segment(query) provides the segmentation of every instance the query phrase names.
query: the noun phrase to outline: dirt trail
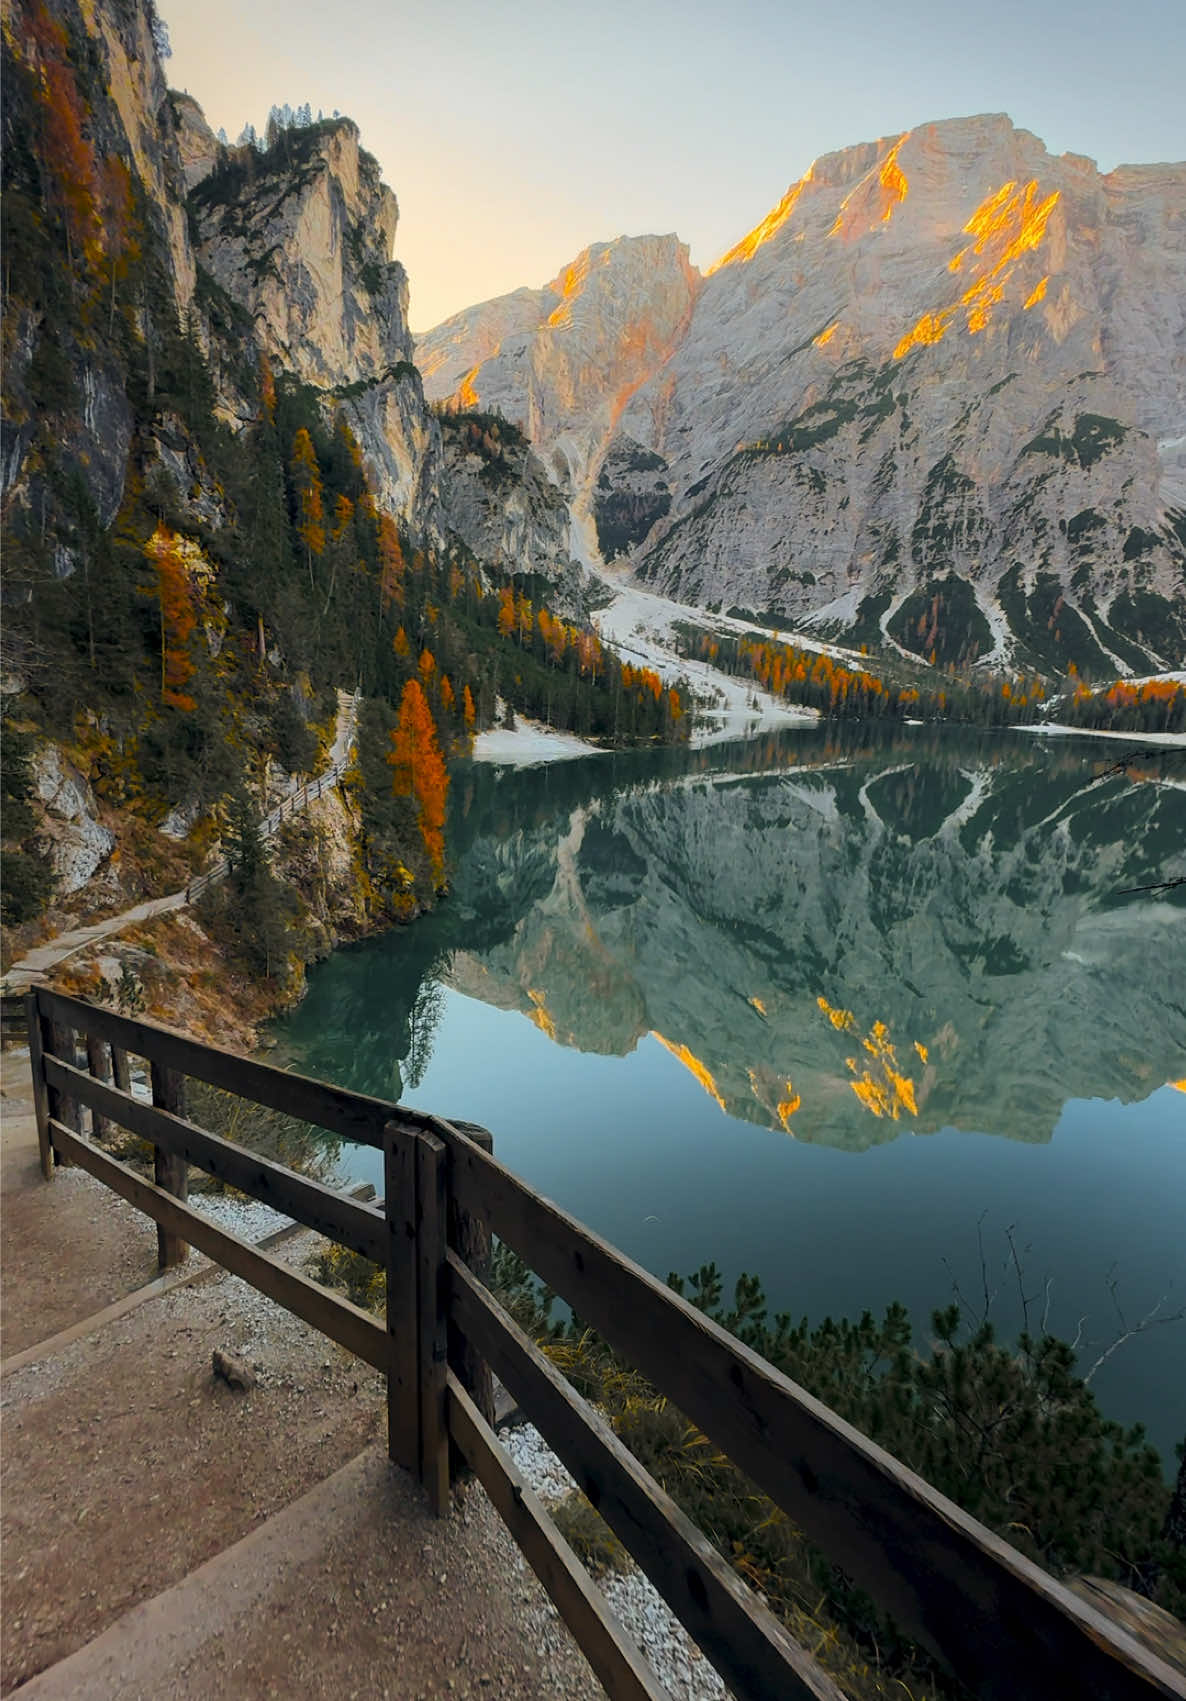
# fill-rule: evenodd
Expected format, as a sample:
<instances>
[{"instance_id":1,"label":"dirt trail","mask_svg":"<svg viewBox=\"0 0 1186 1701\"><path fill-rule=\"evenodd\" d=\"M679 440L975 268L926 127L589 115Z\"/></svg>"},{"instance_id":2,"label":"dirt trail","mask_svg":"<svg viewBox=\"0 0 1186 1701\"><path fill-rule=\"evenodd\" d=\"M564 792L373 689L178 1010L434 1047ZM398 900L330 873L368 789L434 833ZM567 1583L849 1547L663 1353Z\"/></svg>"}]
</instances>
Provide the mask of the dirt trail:
<instances>
[{"instance_id":1,"label":"dirt trail","mask_svg":"<svg viewBox=\"0 0 1186 1701\"><path fill-rule=\"evenodd\" d=\"M149 1298L116 1320L6 1374L1 1389L4 1610L0 1688L6 1696L36 1677L28 1696L204 1701L289 1695L376 1698L595 1698L603 1694L477 1485L468 1487L446 1521L432 1520L417 1484L385 1460L385 1391L377 1374L233 1277L220 1274ZM25 1056L4 1053L4 1286L10 1358L155 1274L155 1226L77 1169L41 1181L31 1117L20 1112ZM258 1385L244 1395L213 1379L210 1360L215 1347L231 1348L257 1367ZM276 1253L302 1268L318 1242L302 1233Z\"/></svg>"},{"instance_id":2,"label":"dirt trail","mask_svg":"<svg viewBox=\"0 0 1186 1701\"><path fill-rule=\"evenodd\" d=\"M186 907L212 882L227 873L227 861L220 856L206 872L192 879L183 890L138 904L92 924L67 931L28 951L20 961L12 964L3 977L3 991L6 996L22 994L62 962L92 944L117 935L131 926ZM261 838L268 839L278 831L280 825L338 783L347 768L356 731L358 698L339 690L339 708L329 767L320 775L298 787L257 824Z\"/></svg>"}]
</instances>

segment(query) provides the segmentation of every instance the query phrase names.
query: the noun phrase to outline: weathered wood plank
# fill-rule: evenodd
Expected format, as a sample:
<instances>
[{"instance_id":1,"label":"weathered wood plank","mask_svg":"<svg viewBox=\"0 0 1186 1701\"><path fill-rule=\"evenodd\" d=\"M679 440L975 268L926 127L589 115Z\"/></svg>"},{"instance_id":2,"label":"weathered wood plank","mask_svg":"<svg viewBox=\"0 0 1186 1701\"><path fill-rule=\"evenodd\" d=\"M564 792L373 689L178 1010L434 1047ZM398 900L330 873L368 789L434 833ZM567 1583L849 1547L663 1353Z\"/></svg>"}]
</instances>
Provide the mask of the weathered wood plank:
<instances>
[{"instance_id":1,"label":"weathered wood plank","mask_svg":"<svg viewBox=\"0 0 1186 1701\"><path fill-rule=\"evenodd\" d=\"M1013 1701L1062 1693L1090 1694L1099 1701L1177 1694L1168 1668L1034 1564L620 1252L543 1197L439 1118L416 1118L436 1129L452 1151L451 1185L462 1208L481 1217L573 1308L659 1387L912 1637L931 1649L981 1696Z\"/></svg>"},{"instance_id":2,"label":"weathered wood plank","mask_svg":"<svg viewBox=\"0 0 1186 1701\"><path fill-rule=\"evenodd\" d=\"M493 1380L489 1364L459 1328L450 1320L448 1331L448 1364L488 1424L494 1428L495 1409ZM462 1210L451 1185L448 1194L447 1242L481 1282L487 1279L490 1265L491 1239L488 1225L483 1219ZM493 1148L493 1138L489 1130L471 1123L453 1123L459 1132L489 1153ZM464 1467L459 1451L454 1446L452 1468L455 1477Z\"/></svg>"},{"instance_id":3,"label":"weathered wood plank","mask_svg":"<svg viewBox=\"0 0 1186 1701\"><path fill-rule=\"evenodd\" d=\"M47 989L38 990L44 1007L58 1020L69 1021L109 1043L279 1111L306 1120L359 1143L381 1148L383 1125L396 1109L394 1105L205 1045L157 1023L126 1016Z\"/></svg>"},{"instance_id":4,"label":"weathered wood plank","mask_svg":"<svg viewBox=\"0 0 1186 1701\"><path fill-rule=\"evenodd\" d=\"M534 1492L530 1489L455 1376L449 1372L447 1386L449 1427L454 1439L600 1680L610 1701L670 1701L666 1690L657 1680L648 1663L609 1610L603 1596L561 1537Z\"/></svg>"},{"instance_id":5,"label":"weathered wood plank","mask_svg":"<svg viewBox=\"0 0 1186 1701\"><path fill-rule=\"evenodd\" d=\"M113 1079L115 1087L122 1092L131 1093L131 1076L128 1052L123 1048L113 1044L111 1048L112 1068Z\"/></svg>"},{"instance_id":6,"label":"weathered wood plank","mask_svg":"<svg viewBox=\"0 0 1186 1701\"><path fill-rule=\"evenodd\" d=\"M164 1067L155 1060L150 1060L152 1102L157 1108L174 1115L183 1116L185 1107L185 1078L178 1071ZM154 1182L183 1202L188 1198L188 1167L183 1157L165 1145L154 1144ZM158 1266L162 1271L185 1261L189 1247L166 1224L158 1222Z\"/></svg>"},{"instance_id":7,"label":"weathered wood plank","mask_svg":"<svg viewBox=\"0 0 1186 1701\"><path fill-rule=\"evenodd\" d=\"M104 1042L88 1034L85 1041L88 1069L91 1077L104 1084L111 1079L111 1067L108 1047ZM107 1137L109 1133L107 1119L97 1110L92 1107L92 1126L94 1139L101 1140Z\"/></svg>"},{"instance_id":8,"label":"weathered wood plank","mask_svg":"<svg viewBox=\"0 0 1186 1701\"><path fill-rule=\"evenodd\" d=\"M42 1013L41 1034L43 1055L59 1057L73 1065L77 1060L74 1029L67 1023L52 1019L46 1012L46 1002L51 995L42 987L37 993ZM81 1115L76 1101L67 1094L57 1093L51 1086L49 1098L50 1116L77 1132L81 1130ZM59 1153L59 1161L66 1162L65 1158Z\"/></svg>"},{"instance_id":9,"label":"weathered wood plank","mask_svg":"<svg viewBox=\"0 0 1186 1701\"><path fill-rule=\"evenodd\" d=\"M384 1149L385 1209L387 1235L386 1330L389 1352L387 1400L389 1458L409 1471L418 1472L420 1459L420 1417L417 1386L418 1346L416 1235L416 1143L412 1133L389 1128Z\"/></svg>"},{"instance_id":10,"label":"weathered wood plank","mask_svg":"<svg viewBox=\"0 0 1186 1701\"><path fill-rule=\"evenodd\" d=\"M437 1136L422 1133L415 1136L417 1180L417 1276L419 1435L419 1471L435 1516L444 1517L449 1507L449 1446L445 1393L447 1337L444 1257L446 1248L446 1147Z\"/></svg>"},{"instance_id":11,"label":"weathered wood plank","mask_svg":"<svg viewBox=\"0 0 1186 1701\"><path fill-rule=\"evenodd\" d=\"M843 1701L842 1692L745 1585L720 1554L625 1447L602 1417L581 1397L455 1256L449 1253L450 1313L485 1354L502 1380L574 1476L583 1493L631 1552L694 1640L704 1650L739 1701L766 1701L773 1695L796 1701Z\"/></svg>"},{"instance_id":12,"label":"weathered wood plank","mask_svg":"<svg viewBox=\"0 0 1186 1701\"><path fill-rule=\"evenodd\" d=\"M82 1101L135 1134L173 1152L188 1164L198 1167L320 1233L381 1264L386 1260L387 1233L383 1212L376 1207L361 1204L335 1190L209 1132L187 1120L165 1112L130 1095L94 1081L51 1058L46 1067L55 1083L74 1090Z\"/></svg>"},{"instance_id":13,"label":"weathered wood plank","mask_svg":"<svg viewBox=\"0 0 1186 1701\"><path fill-rule=\"evenodd\" d=\"M54 1174L54 1156L49 1134L49 1089L46 1077L42 1041L42 1029L35 990L25 995L34 1109L42 1174L44 1179L52 1181Z\"/></svg>"},{"instance_id":14,"label":"weathered wood plank","mask_svg":"<svg viewBox=\"0 0 1186 1701\"><path fill-rule=\"evenodd\" d=\"M213 1223L61 1124L51 1121L51 1135L69 1157L130 1203L154 1219L303 1320L379 1370L386 1371L389 1355L385 1330L371 1315L328 1291Z\"/></svg>"}]
</instances>

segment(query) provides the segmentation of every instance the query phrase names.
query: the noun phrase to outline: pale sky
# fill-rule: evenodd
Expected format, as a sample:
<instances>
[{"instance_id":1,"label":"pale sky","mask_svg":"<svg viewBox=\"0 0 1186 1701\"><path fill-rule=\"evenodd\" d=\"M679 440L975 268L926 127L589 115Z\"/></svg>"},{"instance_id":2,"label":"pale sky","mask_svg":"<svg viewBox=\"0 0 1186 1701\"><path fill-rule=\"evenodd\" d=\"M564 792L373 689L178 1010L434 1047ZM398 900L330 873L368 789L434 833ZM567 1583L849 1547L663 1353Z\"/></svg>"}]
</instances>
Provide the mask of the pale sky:
<instances>
[{"instance_id":1,"label":"pale sky","mask_svg":"<svg viewBox=\"0 0 1186 1701\"><path fill-rule=\"evenodd\" d=\"M608 0L580 6L562 0L342 0L317 8L275 0L157 0L175 49L166 74L200 102L211 125L234 139L249 120L261 131L271 104L311 105L353 117L401 204L395 252L411 276L411 325L422 332L460 308L524 285L541 286L589 242L676 230L703 269L757 223L818 155L941 118L1002 110L1057 152L1086 153L1102 167L1186 158L1186 4L1181 0L992 0L973 10L960 0L780 0L736 0L720 8L700 0Z\"/></svg>"}]
</instances>

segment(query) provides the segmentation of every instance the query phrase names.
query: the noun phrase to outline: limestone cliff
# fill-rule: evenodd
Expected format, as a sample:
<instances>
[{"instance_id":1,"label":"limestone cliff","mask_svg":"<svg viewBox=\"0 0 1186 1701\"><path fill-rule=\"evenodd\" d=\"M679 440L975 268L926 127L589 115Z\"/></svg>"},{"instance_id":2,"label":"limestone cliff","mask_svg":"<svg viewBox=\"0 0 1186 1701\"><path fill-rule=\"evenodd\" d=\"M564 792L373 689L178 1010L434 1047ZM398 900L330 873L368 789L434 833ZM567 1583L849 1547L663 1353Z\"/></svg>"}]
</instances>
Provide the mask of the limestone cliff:
<instances>
[{"instance_id":1,"label":"limestone cliff","mask_svg":"<svg viewBox=\"0 0 1186 1701\"><path fill-rule=\"evenodd\" d=\"M589 487L629 399L671 353L686 332L701 280L676 236L651 236L594 244L579 255L540 291L520 290L452 317L417 342L415 357L430 399L499 412L527 433L555 482L574 504L578 519L587 512Z\"/></svg>"},{"instance_id":2,"label":"limestone cliff","mask_svg":"<svg viewBox=\"0 0 1186 1701\"><path fill-rule=\"evenodd\" d=\"M567 615L584 611L587 593L586 575L569 554L570 517L567 502L522 434L508 421L474 412L444 412L440 419L444 456L442 499L444 524L451 535L461 540L479 561L506 575L531 574L550 582L552 604Z\"/></svg>"},{"instance_id":3,"label":"limestone cliff","mask_svg":"<svg viewBox=\"0 0 1186 1701\"><path fill-rule=\"evenodd\" d=\"M348 119L329 120L297 130L284 130L264 154L250 147L219 148L210 167L192 105L185 125L190 159L202 165L188 200L197 233L199 261L222 290L250 316L257 340L275 367L322 391L345 412L368 461L380 505L420 531L436 531L440 463L440 441L423 399L407 326L408 281L403 267L391 257L399 217L395 195L381 180L377 162L360 147L358 128Z\"/></svg>"},{"instance_id":4,"label":"limestone cliff","mask_svg":"<svg viewBox=\"0 0 1186 1701\"><path fill-rule=\"evenodd\" d=\"M1124 166L1105 176L1081 156L1056 156L1001 114L936 123L820 158L756 229L686 291L686 319L670 309L651 326L651 299L641 285L627 307L579 290L581 345L625 334L652 366L640 383L603 383L562 409L571 364L544 314L562 313L558 284L461 314L419 342L430 395L467 385L522 424L544 452L562 447L554 473L572 491L577 520L591 507L605 554L628 552L644 579L686 601L748 607L948 660L1011 659L1055 670L1142 671L1186 657L1186 166Z\"/></svg>"}]
</instances>

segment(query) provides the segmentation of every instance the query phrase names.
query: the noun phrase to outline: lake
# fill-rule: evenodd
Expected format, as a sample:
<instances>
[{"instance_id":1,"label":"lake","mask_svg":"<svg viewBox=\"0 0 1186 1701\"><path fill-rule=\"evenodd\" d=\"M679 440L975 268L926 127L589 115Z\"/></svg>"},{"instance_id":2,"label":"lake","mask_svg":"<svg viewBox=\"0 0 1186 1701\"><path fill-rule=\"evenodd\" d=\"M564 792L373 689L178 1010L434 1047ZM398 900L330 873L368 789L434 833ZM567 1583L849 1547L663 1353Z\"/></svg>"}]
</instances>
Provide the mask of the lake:
<instances>
[{"instance_id":1,"label":"lake","mask_svg":"<svg viewBox=\"0 0 1186 1701\"><path fill-rule=\"evenodd\" d=\"M1156 1322L1186 1307L1186 891L1131 891L1186 872L1186 762L1181 751L1145 749L1125 773L1107 772L1127 746L919 727L880 732L854 725L791 732L707 750L618 753L523 771L472 763L456 772L451 790L453 891L434 915L337 953L311 971L308 998L274 1029L281 1056L306 1073L490 1127L499 1159L663 1278L715 1259L730 1284L743 1269L759 1274L773 1307L818 1320L904 1301L924 1341L931 1311L958 1293L1009 1338L1028 1317L1080 1342L1084 1371L1123 1333L1160 1309L1091 1379L1108 1415L1145 1424L1167 1461L1186 1430L1186 1322ZM355 1148L342 1155L342 1176L382 1182L379 1154Z\"/></svg>"}]
</instances>

